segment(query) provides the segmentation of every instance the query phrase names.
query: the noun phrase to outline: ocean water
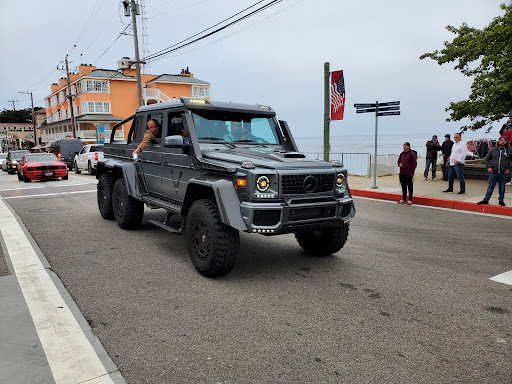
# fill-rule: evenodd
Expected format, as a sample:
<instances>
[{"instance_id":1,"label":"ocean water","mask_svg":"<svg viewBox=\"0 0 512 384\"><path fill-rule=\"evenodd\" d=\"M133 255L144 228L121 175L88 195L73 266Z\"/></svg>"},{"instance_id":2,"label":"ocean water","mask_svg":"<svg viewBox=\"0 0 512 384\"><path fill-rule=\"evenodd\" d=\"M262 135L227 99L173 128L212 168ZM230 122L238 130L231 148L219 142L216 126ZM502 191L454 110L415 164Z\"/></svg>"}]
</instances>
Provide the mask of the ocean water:
<instances>
[{"instance_id":1,"label":"ocean water","mask_svg":"<svg viewBox=\"0 0 512 384\"><path fill-rule=\"evenodd\" d=\"M432 134L379 134L378 138L377 155L399 155L403 149L403 144L406 140L411 144L411 148L417 151L420 157L425 157L426 153L426 142L432 138ZM330 136L331 153L367 153L374 154L375 135L347 135L343 136ZM323 153L323 136L316 136L314 137L295 137L295 141L301 152L310 152ZM468 132L463 134L462 139L465 142L476 139L497 139L499 133L492 133L486 134L483 132ZM444 140L445 133L438 133L438 139L441 144ZM454 135L450 132L452 139Z\"/></svg>"}]
</instances>

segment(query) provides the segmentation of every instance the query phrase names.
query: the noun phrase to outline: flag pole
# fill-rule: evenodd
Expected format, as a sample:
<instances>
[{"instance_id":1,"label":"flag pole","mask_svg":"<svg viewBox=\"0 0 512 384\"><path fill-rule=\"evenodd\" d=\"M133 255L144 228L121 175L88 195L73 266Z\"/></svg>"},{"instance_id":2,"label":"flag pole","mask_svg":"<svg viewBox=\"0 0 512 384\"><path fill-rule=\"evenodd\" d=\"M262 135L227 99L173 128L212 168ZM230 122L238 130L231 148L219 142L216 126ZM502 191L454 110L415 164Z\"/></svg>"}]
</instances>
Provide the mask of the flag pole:
<instances>
[{"instance_id":1,"label":"flag pole","mask_svg":"<svg viewBox=\"0 0 512 384\"><path fill-rule=\"evenodd\" d=\"M378 116L379 110L378 105L378 101L376 101L375 116L375 136L374 157L374 184L371 188L376 189L378 188L376 180L377 176L377 148L378 128Z\"/></svg>"},{"instance_id":2,"label":"flag pole","mask_svg":"<svg viewBox=\"0 0 512 384\"><path fill-rule=\"evenodd\" d=\"M330 135L330 108L331 110L330 101L330 63L325 61L324 66L324 146L323 161L329 161L330 153L330 141L329 143Z\"/></svg>"}]
</instances>

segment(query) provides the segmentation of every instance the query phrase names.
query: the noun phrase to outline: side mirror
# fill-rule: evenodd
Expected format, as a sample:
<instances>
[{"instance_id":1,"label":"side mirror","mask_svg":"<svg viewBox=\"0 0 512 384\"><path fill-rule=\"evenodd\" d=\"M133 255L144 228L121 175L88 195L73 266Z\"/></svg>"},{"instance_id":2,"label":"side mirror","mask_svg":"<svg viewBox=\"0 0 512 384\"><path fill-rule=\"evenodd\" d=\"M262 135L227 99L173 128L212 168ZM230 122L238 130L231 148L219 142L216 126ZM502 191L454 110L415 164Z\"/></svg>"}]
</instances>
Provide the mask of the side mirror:
<instances>
[{"instance_id":1,"label":"side mirror","mask_svg":"<svg viewBox=\"0 0 512 384\"><path fill-rule=\"evenodd\" d=\"M166 148L182 148L184 145L183 141L183 137L180 135L174 135L172 136L168 136L163 139L163 146Z\"/></svg>"}]
</instances>

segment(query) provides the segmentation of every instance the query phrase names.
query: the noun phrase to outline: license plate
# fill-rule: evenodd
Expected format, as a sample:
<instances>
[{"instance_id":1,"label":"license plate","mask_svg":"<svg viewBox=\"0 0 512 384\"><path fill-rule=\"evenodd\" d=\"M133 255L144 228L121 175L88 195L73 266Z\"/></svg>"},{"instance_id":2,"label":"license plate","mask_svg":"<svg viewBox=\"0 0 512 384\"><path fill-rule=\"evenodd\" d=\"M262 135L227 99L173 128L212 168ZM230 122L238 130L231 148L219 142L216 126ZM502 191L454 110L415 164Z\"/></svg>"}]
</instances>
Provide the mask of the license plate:
<instances>
[{"instance_id":1,"label":"license plate","mask_svg":"<svg viewBox=\"0 0 512 384\"><path fill-rule=\"evenodd\" d=\"M51 172L47 172L46 171L45 176L51 176L54 174Z\"/></svg>"}]
</instances>

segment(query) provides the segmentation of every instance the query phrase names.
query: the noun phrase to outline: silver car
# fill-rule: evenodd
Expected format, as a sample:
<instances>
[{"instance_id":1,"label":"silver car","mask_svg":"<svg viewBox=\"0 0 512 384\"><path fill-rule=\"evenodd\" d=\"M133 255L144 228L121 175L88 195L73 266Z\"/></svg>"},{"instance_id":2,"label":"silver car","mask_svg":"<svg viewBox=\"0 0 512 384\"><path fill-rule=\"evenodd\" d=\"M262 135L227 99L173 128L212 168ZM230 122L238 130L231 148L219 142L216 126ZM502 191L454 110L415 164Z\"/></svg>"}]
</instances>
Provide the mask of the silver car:
<instances>
[{"instance_id":1,"label":"silver car","mask_svg":"<svg viewBox=\"0 0 512 384\"><path fill-rule=\"evenodd\" d=\"M0 153L0 168L4 171L6 171L5 165L5 161L7 156L7 153Z\"/></svg>"}]
</instances>

